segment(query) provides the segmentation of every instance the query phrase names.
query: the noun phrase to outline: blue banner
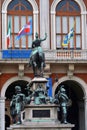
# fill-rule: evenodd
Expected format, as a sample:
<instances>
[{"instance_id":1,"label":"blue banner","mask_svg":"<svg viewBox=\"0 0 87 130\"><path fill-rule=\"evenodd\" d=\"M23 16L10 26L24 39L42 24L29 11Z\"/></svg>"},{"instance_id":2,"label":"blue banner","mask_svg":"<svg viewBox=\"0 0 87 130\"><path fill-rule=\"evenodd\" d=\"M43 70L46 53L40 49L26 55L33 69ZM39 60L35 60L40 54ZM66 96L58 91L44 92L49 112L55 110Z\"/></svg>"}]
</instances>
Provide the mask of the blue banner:
<instances>
[{"instance_id":1,"label":"blue banner","mask_svg":"<svg viewBox=\"0 0 87 130\"><path fill-rule=\"evenodd\" d=\"M52 78L47 78L48 82L47 81L46 87L48 87L48 96L52 97Z\"/></svg>"},{"instance_id":2,"label":"blue banner","mask_svg":"<svg viewBox=\"0 0 87 130\"><path fill-rule=\"evenodd\" d=\"M2 53L2 57L3 59L12 58L30 58L30 57L32 50L13 50L9 49L11 50L3 50Z\"/></svg>"}]
</instances>

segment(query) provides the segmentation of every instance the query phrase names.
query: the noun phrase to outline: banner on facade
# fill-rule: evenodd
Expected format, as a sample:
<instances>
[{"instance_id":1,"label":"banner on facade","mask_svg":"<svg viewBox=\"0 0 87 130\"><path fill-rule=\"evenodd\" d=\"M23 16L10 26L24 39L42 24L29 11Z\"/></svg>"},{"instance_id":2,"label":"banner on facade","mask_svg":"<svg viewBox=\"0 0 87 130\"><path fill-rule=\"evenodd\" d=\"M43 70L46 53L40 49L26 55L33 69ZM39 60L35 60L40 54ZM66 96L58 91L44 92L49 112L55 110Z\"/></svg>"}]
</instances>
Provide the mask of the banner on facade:
<instances>
[{"instance_id":1,"label":"banner on facade","mask_svg":"<svg viewBox=\"0 0 87 130\"><path fill-rule=\"evenodd\" d=\"M46 85L48 88L48 96L52 97L52 78L47 78L48 81Z\"/></svg>"},{"instance_id":2,"label":"banner on facade","mask_svg":"<svg viewBox=\"0 0 87 130\"><path fill-rule=\"evenodd\" d=\"M31 55L32 50L13 50L9 49L11 50L3 50L2 53L2 57L3 59L14 58L30 58L30 53Z\"/></svg>"}]
</instances>

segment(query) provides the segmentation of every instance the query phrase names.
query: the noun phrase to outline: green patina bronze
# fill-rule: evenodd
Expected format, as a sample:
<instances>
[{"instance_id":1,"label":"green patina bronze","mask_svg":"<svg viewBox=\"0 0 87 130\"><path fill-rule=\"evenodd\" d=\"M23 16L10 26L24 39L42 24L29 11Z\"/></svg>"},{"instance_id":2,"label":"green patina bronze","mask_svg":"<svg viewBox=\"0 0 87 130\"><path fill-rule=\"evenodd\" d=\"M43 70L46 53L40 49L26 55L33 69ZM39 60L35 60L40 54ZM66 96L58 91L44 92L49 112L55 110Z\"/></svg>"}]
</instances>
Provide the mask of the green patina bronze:
<instances>
[{"instance_id":1,"label":"green patina bronze","mask_svg":"<svg viewBox=\"0 0 87 130\"><path fill-rule=\"evenodd\" d=\"M42 85L40 84L38 84L37 88L34 92L33 94L34 98L34 102L36 105L45 104L46 104L46 90L44 90Z\"/></svg>"},{"instance_id":2,"label":"green patina bronze","mask_svg":"<svg viewBox=\"0 0 87 130\"><path fill-rule=\"evenodd\" d=\"M25 89L27 90L27 96L26 96L21 92L21 88L20 86L16 86L15 89L15 93L17 94L13 95L12 99L10 103L10 110L13 121L13 123L20 124L21 124L21 111L23 111L26 104L31 104L31 102L35 104L35 105L39 105L44 104L44 105L49 103L52 104L58 104L58 111L60 106L60 108L62 113L61 114L62 118L61 123L67 124L68 123L67 120L67 110L68 106L72 105L71 104L71 100L68 97L66 93L66 91L64 87L64 85L60 86L60 88L58 92L55 96L53 99L53 97L49 97L47 93L47 89L45 88L44 87L42 83L38 83L35 90L32 89L32 84L30 83L28 83Z\"/></svg>"},{"instance_id":3,"label":"green patina bronze","mask_svg":"<svg viewBox=\"0 0 87 130\"><path fill-rule=\"evenodd\" d=\"M42 41L46 40L47 39L47 35L45 32L45 38L42 39L38 37L38 33L37 32L35 36L36 38L32 43L32 52L30 57L29 66L32 66L34 74L34 76L38 76L38 72L37 73L38 69L40 74L39 75L42 76L43 76L43 72L45 65L45 56L43 50L41 46Z\"/></svg>"},{"instance_id":4,"label":"green patina bronze","mask_svg":"<svg viewBox=\"0 0 87 130\"><path fill-rule=\"evenodd\" d=\"M62 116L61 123L67 124L68 123L67 120L67 110L68 106L70 106L71 105L70 100L67 95L66 92L65 87L64 89L64 85L63 84L60 88L60 90L58 92L58 100L60 107L60 108L62 111Z\"/></svg>"},{"instance_id":5,"label":"green patina bronze","mask_svg":"<svg viewBox=\"0 0 87 130\"><path fill-rule=\"evenodd\" d=\"M26 99L25 95L21 92L21 87L20 86L16 86L15 89L15 91L16 95L13 95L12 101L10 103L10 110L13 122L13 123L20 124L21 124L21 111L25 110L24 109L24 107L26 103Z\"/></svg>"}]
</instances>

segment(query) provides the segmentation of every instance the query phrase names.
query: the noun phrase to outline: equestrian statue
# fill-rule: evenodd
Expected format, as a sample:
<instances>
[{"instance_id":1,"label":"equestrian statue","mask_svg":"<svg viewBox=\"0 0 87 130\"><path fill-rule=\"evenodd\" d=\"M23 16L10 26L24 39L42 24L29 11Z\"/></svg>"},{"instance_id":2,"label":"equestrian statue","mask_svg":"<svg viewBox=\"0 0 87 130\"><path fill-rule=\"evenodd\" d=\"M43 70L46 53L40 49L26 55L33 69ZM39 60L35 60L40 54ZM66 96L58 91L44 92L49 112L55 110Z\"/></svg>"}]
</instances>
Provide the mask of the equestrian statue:
<instances>
[{"instance_id":1,"label":"equestrian statue","mask_svg":"<svg viewBox=\"0 0 87 130\"><path fill-rule=\"evenodd\" d=\"M32 51L29 62L29 67L32 66L34 74L34 76L43 76L43 73L45 65L45 55L41 46L41 42L47 39L47 35L45 32L45 38L42 39L38 37L38 33L37 32L35 36L36 38L32 43Z\"/></svg>"}]
</instances>

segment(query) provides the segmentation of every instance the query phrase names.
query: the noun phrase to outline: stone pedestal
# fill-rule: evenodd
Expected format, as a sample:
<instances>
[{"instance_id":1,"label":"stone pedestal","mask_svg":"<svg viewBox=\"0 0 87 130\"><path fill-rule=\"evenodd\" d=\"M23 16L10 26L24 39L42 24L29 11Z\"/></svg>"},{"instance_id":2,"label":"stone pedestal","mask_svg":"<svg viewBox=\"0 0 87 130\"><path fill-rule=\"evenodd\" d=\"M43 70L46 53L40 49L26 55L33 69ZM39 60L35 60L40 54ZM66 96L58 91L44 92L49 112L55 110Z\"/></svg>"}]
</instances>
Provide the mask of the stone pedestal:
<instances>
[{"instance_id":1,"label":"stone pedestal","mask_svg":"<svg viewBox=\"0 0 87 130\"><path fill-rule=\"evenodd\" d=\"M57 116L57 108L58 106L54 104L38 105L30 104L32 105L26 105L25 110L22 114L22 124L20 125L11 125L9 129L8 127L8 130L71 130L74 125L72 124L62 124L58 121Z\"/></svg>"},{"instance_id":2,"label":"stone pedestal","mask_svg":"<svg viewBox=\"0 0 87 130\"><path fill-rule=\"evenodd\" d=\"M46 78L40 77L36 77L34 78L33 78L31 82L30 83L30 84L32 87L33 92L36 88L37 88L38 84L42 84L44 89L46 90L46 84L48 80Z\"/></svg>"},{"instance_id":3,"label":"stone pedestal","mask_svg":"<svg viewBox=\"0 0 87 130\"><path fill-rule=\"evenodd\" d=\"M43 104L39 105L31 104L32 105L27 105L25 106L25 110L22 114L22 117L25 119L22 119L22 124L27 125L29 125L29 123L33 125L33 123L37 125L37 121L39 124L46 123L47 125L47 122L55 124L53 123L57 122L58 124L57 113L57 108L58 106L54 104Z\"/></svg>"}]
</instances>

